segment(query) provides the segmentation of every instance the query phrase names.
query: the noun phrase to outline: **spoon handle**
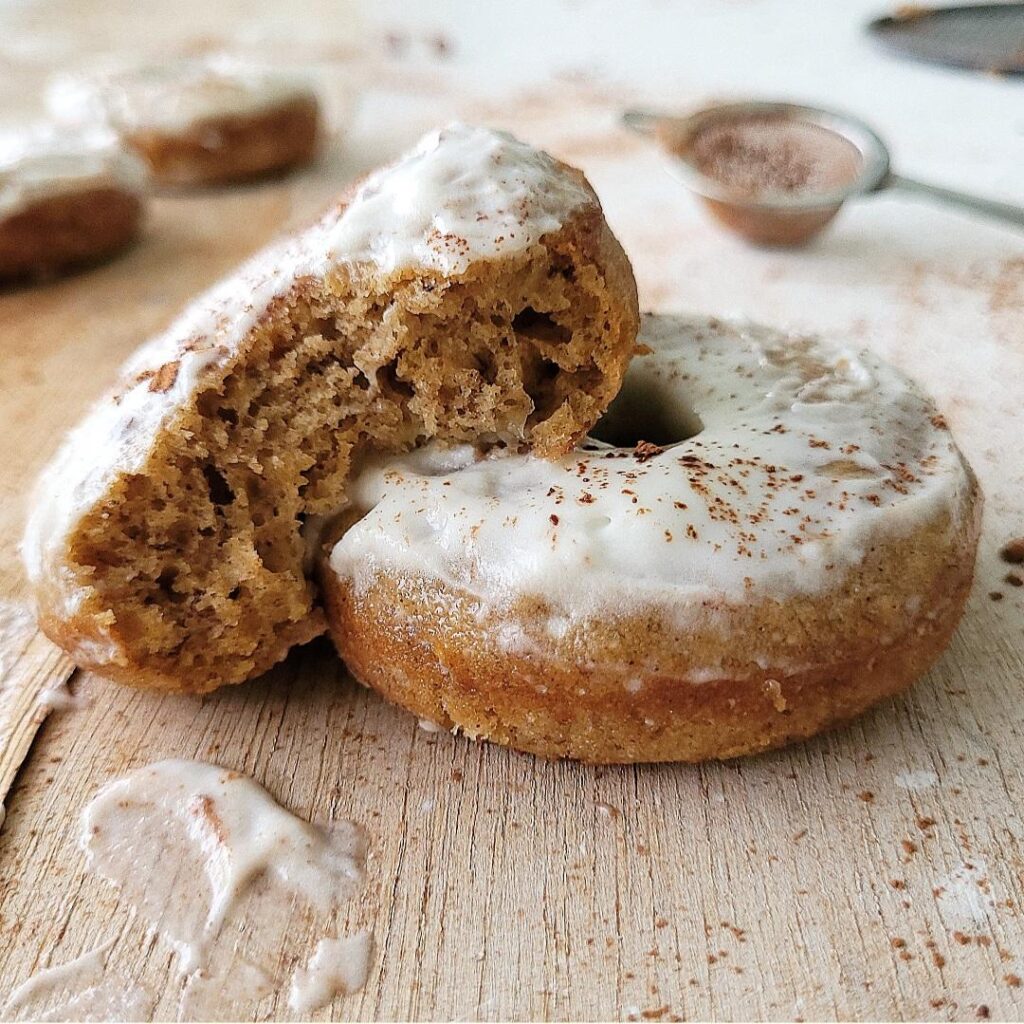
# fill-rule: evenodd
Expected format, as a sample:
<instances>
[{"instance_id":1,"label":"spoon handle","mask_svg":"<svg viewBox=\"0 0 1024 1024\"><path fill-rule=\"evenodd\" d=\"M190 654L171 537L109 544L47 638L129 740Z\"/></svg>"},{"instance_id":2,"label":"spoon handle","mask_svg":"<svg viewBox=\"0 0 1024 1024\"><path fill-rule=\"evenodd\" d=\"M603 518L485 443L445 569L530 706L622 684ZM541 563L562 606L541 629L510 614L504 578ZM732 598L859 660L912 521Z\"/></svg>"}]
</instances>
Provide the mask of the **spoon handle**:
<instances>
[{"instance_id":1,"label":"spoon handle","mask_svg":"<svg viewBox=\"0 0 1024 1024\"><path fill-rule=\"evenodd\" d=\"M963 192L923 182L891 173L885 182L885 187L895 188L907 193L924 197L959 206L968 210L1024 228L1024 207L1018 205L990 200Z\"/></svg>"}]
</instances>

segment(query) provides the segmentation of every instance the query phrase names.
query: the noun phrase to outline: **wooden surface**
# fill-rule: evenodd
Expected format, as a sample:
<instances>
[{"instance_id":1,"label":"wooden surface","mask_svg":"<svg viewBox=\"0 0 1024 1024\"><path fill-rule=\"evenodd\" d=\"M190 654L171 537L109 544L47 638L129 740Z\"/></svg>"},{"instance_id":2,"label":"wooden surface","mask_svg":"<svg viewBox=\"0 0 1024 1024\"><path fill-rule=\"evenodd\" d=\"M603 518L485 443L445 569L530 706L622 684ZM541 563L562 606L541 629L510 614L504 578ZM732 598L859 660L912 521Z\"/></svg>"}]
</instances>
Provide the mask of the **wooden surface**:
<instances>
[{"instance_id":1,"label":"wooden surface","mask_svg":"<svg viewBox=\"0 0 1024 1024\"><path fill-rule=\"evenodd\" d=\"M335 15L306 30L328 89L362 94L352 128L313 171L283 183L155 201L143 242L122 259L63 282L0 294L0 785L8 816L0 834L0 996L31 973L118 936L112 960L153 990L157 1019L175 1018L180 990L167 946L150 940L111 886L86 874L77 843L78 814L99 786L123 770L166 756L199 757L253 774L289 809L314 821L350 818L365 825L371 841L368 884L351 920L373 927L377 950L368 985L330 1009L339 1018L1007 1018L1024 1018L1024 736L1024 590L1007 585L997 547L1023 532L1024 239L994 227L884 197L850 211L814 249L798 254L752 252L711 228L646 145L614 130L614 114L625 102L687 103L714 89L801 93L875 116L921 164L905 168L1008 197L1024 160L1019 95L1009 84L899 66L856 45L850 4L820 7L822 52L800 72L783 58L805 26L780 3L652 6L648 24L614 24L601 4L553 12L543 68L516 18L500 54L477 9L409 25L387 4L365 22ZM909 694L845 730L777 754L723 765L593 768L551 763L419 729L415 721L351 683L324 643L299 652L266 679L200 700L150 696L80 675L71 680L82 706L44 716L35 695L70 676L69 663L17 616L25 593L16 554L27 490L38 469L136 343L168 320L187 298L285 226L303 221L348 179L453 114L508 126L587 169L636 268L644 307L743 315L852 338L896 360L935 394L980 476L988 500L977 584L961 629L943 662ZM0 16L10 74L28 98L49 63L37 44L44 25L55 24L53 62L98 44L100 28L75 23L72 4L44 3ZM223 42L205 9L173 26L113 4L104 10L122 44L134 31L152 50ZM239 1018L287 1015L283 1002L237 1007ZM707 41L729 38L743 60L712 54ZM959 131L955 161L941 147L953 117ZM566 28L570 14L591 34Z\"/></svg>"}]
</instances>

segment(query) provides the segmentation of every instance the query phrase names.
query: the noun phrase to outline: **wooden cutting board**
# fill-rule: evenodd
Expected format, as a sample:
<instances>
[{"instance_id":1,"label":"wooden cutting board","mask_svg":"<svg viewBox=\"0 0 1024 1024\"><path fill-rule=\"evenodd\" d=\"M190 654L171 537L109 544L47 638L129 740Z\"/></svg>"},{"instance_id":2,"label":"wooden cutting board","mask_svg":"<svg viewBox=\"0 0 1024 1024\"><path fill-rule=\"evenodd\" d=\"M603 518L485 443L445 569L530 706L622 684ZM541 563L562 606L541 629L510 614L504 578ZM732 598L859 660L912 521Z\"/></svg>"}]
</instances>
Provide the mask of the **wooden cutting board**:
<instances>
[{"instance_id":1,"label":"wooden cutting board","mask_svg":"<svg viewBox=\"0 0 1024 1024\"><path fill-rule=\"evenodd\" d=\"M77 840L78 815L97 788L116 774L161 757L196 757L253 774L282 804L309 820L354 819L370 834L369 882L352 918L373 928L377 950L368 984L330 1009L336 1019L354 1018L747 1018L1020 1019L1024 1014L1024 755L1021 690L1024 679L1024 591L1006 583L997 547L1023 532L1024 242L972 221L883 200L847 215L814 251L798 255L755 253L716 233L666 174L657 154L613 128L618 106L649 96L642 85L611 88L588 75L552 78L548 87L483 98L442 64L402 63L386 38L378 59L339 62L337 79L364 94L354 125L314 170L258 187L156 199L142 242L122 258L68 280L0 294L0 790L8 812L0 836L0 996L31 973L119 935L118 956L158 995L157 1018L175 1017L179 992L168 947L147 940L112 887L86 873ZM988 502L977 583L963 623L943 662L908 694L838 732L780 753L727 764L598 768L552 763L418 728L415 720L355 685L323 642L300 651L264 679L201 699L135 693L81 673L70 681L80 706L46 715L37 694L69 677L73 668L19 613L26 594L16 552L30 483L65 431L110 383L121 360L191 296L284 227L304 221L348 180L453 113L506 126L586 168L635 264L644 308L742 314L855 339L895 360L934 392L981 478ZM286 1016L285 1004L272 998L237 1013Z\"/></svg>"}]
</instances>

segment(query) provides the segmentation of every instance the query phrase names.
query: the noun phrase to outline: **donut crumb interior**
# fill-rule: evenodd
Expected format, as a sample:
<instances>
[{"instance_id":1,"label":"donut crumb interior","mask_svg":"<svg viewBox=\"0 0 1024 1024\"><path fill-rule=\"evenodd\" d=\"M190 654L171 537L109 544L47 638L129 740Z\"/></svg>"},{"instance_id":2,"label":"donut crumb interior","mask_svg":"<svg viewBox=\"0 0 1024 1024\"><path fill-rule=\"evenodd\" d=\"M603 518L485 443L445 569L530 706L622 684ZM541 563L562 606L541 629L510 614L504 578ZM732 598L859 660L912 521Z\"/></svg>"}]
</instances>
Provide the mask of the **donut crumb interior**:
<instances>
[{"instance_id":1,"label":"donut crumb interior","mask_svg":"<svg viewBox=\"0 0 1024 1024\"><path fill-rule=\"evenodd\" d=\"M308 548L328 519L344 507L346 483L360 457L370 452L405 450L431 439L530 447L541 456L567 451L593 423L617 390L635 329L613 287L569 240L560 248L539 246L513 259L483 263L456 280L422 274L357 286L340 272L319 280L305 279L252 331L215 384L198 394L161 433L141 471L118 478L103 501L83 517L69 539L69 560L91 579L90 614L118 638L132 662L168 679L167 685L201 691L244 679L278 661L287 649L324 631L315 582L308 575ZM167 364L149 383L157 391L165 374L173 384L175 365Z\"/></svg>"}]
</instances>

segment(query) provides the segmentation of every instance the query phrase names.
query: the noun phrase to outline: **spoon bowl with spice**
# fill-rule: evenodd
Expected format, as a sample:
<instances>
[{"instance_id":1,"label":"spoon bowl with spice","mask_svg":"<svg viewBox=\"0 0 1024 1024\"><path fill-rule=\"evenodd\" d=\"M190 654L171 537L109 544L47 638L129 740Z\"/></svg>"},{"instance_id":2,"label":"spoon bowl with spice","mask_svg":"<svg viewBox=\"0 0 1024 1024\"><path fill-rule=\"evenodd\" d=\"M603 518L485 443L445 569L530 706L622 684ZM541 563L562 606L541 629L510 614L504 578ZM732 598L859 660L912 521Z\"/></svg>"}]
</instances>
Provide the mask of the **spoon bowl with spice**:
<instances>
[{"instance_id":1,"label":"spoon bowl with spice","mask_svg":"<svg viewBox=\"0 0 1024 1024\"><path fill-rule=\"evenodd\" d=\"M713 105L681 117L636 110L625 111L621 119L626 128L652 137L673 157L672 170L723 226L756 245L792 247L806 244L831 222L847 199L893 188L955 204L1024 227L1024 209L897 176L891 169L888 148L879 136L861 120L830 110L786 102L746 101Z\"/></svg>"}]
</instances>

